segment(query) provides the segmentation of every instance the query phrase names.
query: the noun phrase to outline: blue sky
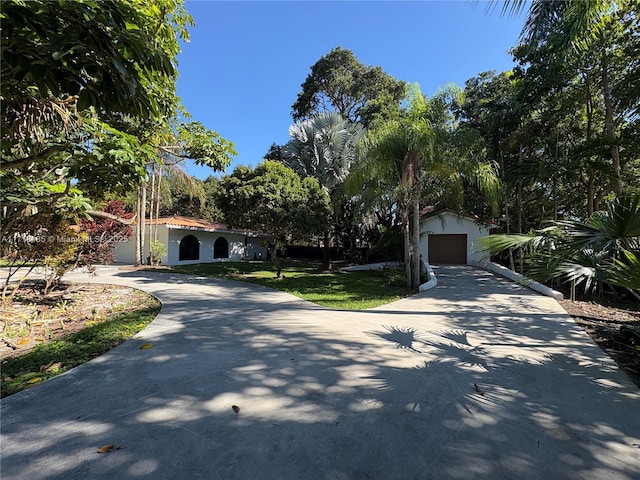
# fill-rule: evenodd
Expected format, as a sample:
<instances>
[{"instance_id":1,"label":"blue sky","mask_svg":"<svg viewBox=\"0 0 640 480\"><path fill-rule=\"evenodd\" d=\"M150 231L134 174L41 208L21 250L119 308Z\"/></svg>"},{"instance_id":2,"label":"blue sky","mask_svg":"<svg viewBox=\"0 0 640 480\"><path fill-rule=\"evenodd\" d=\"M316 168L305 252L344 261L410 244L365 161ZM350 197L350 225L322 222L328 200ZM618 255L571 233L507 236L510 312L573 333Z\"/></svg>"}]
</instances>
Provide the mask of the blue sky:
<instances>
[{"instance_id":1,"label":"blue sky","mask_svg":"<svg viewBox=\"0 0 640 480\"><path fill-rule=\"evenodd\" d=\"M329 2L295 1L218 1L188 0L186 5L196 24L190 31L191 41L183 45L183 50L178 58L179 66L178 94L193 118L234 143L238 152L227 174L237 165L257 165L272 143L284 144L288 139L288 127L292 123L291 108L313 64L337 46L351 50L362 64L380 67L396 79L419 83L423 92L430 95L449 81L463 87L466 80L485 70L507 71L514 66L508 51L516 44L525 17L500 16L499 11L487 12L487 1L473 2L468 0L430 1L351 1ZM213 173L210 169L189 166L188 172L203 179Z\"/></svg>"}]
</instances>

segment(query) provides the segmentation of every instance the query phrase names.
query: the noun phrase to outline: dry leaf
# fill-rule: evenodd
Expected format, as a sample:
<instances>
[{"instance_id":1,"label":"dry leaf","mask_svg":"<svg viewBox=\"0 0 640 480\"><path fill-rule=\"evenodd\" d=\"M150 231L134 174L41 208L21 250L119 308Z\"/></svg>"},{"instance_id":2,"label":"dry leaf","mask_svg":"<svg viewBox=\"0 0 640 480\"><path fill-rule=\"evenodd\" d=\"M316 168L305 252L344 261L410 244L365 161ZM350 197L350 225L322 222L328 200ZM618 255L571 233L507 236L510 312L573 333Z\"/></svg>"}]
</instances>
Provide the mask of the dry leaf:
<instances>
[{"instance_id":1,"label":"dry leaf","mask_svg":"<svg viewBox=\"0 0 640 480\"><path fill-rule=\"evenodd\" d=\"M18 340L17 340L16 344L19 345L24 345L29 343L29 339L27 338L22 338Z\"/></svg>"},{"instance_id":2,"label":"dry leaf","mask_svg":"<svg viewBox=\"0 0 640 480\"><path fill-rule=\"evenodd\" d=\"M52 370L56 370L61 369L63 365L62 362L50 362L49 364L41 366L40 371L44 371L51 372Z\"/></svg>"},{"instance_id":3,"label":"dry leaf","mask_svg":"<svg viewBox=\"0 0 640 480\"><path fill-rule=\"evenodd\" d=\"M151 343L145 343L140 346L140 349L149 349L153 347L153 344Z\"/></svg>"},{"instance_id":4,"label":"dry leaf","mask_svg":"<svg viewBox=\"0 0 640 480\"><path fill-rule=\"evenodd\" d=\"M34 377L27 381L28 384L34 384L39 383L43 381L42 377Z\"/></svg>"},{"instance_id":5,"label":"dry leaf","mask_svg":"<svg viewBox=\"0 0 640 480\"><path fill-rule=\"evenodd\" d=\"M107 444L102 446L97 450L97 453L106 453L117 450L121 449L121 447L111 444Z\"/></svg>"}]
</instances>

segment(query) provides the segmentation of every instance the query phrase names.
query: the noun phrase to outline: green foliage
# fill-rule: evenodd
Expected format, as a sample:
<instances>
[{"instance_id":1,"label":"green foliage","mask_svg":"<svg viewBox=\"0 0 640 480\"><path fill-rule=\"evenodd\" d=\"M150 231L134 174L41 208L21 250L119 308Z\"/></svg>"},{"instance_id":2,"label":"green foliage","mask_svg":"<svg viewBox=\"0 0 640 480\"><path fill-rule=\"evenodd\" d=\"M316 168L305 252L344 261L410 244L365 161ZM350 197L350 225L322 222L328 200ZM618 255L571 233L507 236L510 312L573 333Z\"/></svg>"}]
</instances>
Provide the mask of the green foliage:
<instances>
[{"instance_id":1,"label":"green foliage","mask_svg":"<svg viewBox=\"0 0 640 480\"><path fill-rule=\"evenodd\" d=\"M355 160L357 143L365 133L361 125L352 123L344 119L338 112L329 112L316 115L310 119L289 126L289 135L292 139L281 149L282 162L303 177L309 176L317 179L320 184L326 191L330 192L345 180Z\"/></svg>"},{"instance_id":2,"label":"green foliage","mask_svg":"<svg viewBox=\"0 0 640 480\"><path fill-rule=\"evenodd\" d=\"M157 30L165 20L160 14L161 3L166 8L169 2L155 2L145 5L136 1L98 1L84 0L71 2L63 1L2 1L2 96L8 99L21 95L37 95L40 99L77 96L78 111L94 105L101 112L117 111L125 114L158 116L166 113L157 96L163 88L171 88L171 82L157 81L175 78L176 72L174 63L176 38L164 34L164 44L156 37ZM37 93L29 88L36 87Z\"/></svg>"},{"instance_id":3,"label":"green foliage","mask_svg":"<svg viewBox=\"0 0 640 480\"><path fill-rule=\"evenodd\" d=\"M184 151L183 156L189 158L194 159L196 164L202 166L207 166L216 171L221 171L230 165L231 160L230 155L238 155L232 142L227 141L215 132L207 129L199 122L181 123L178 128L178 137L183 144Z\"/></svg>"},{"instance_id":4,"label":"green foliage","mask_svg":"<svg viewBox=\"0 0 640 480\"><path fill-rule=\"evenodd\" d=\"M640 271L640 194L615 199L606 210L597 212L586 222L571 220L553 221L550 227L528 235L492 235L479 240L480 247L494 254L506 249L521 248L527 265L527 274L537 280L546 281L557 279L563 282L573 282L577 285L583 285L586 292L600 291L605 284L621 286L638 291Z\"/></svg>"},{"instance_id":5,"label":"green foliage","mask_svg":"<svg viewBox=\"0 0 640 480\"><path fill-rule=\"evenodd\" d=\"M2 37L0 44L2 58L0 124L3 161L0 170L2 181L2 236L13 236L20 233L26 218L54 211L69 222L111 193L123 194L143 183L150 165L162 164L168 168L187 158L218 171L226 168L235 152L233 144L197 122L178 122L178 118L189 117L176 94L177 60L181 41L188 40L187 27L194 25L181 0L33 1L12 0L1 3ZM144 217L145 209L141 207L140 218Z\"/></svg>"},{"instance_id":6,"label":"green foliage","mask_svg":"<svg viewBox=\"0 0 640 480\"><path fill-rule=\"evenodd\" d=\"M302 89L292 107L292 114L295 121L309 118L321 112L336 111L344 118L356 123L362 123L366 128L375 118L386 119L396 116L401 102L406 92L406 84L391 77L379 67L371 67L361 64L351 51L337 47L321 58L311 67L311 72L302 85Z\"/></svg>"},{"instance_id":7,"label":"green foliage","mask_svg":"<svg viewBox=\"0 0 640 480\"><path fill-rule=\"evenodd\" d=\"M277 251L282 249L288 241L305 238L310 235L322 233L331 210L328 196L315 179L309 177L302 179L291 169L277 162L266 160L254 169L247 167L237 167L232 174L221 179L220 187L216 195L216 203L224 214L227 223L230 227L253 229L271 235L270 246L274 260Z\"/></svg>"},{"instance_id":8,"label":"green foliage","mask_svg":"<svg viewBox=\"0 0 640 480\"><path fill-rule=\"evenodd\" d=\"M159 265L163 256L167 255L167 248L163 242L156 240L151 240L149 247L150 255L150 259L151 265Z\"/></svg>"}]
</instances>

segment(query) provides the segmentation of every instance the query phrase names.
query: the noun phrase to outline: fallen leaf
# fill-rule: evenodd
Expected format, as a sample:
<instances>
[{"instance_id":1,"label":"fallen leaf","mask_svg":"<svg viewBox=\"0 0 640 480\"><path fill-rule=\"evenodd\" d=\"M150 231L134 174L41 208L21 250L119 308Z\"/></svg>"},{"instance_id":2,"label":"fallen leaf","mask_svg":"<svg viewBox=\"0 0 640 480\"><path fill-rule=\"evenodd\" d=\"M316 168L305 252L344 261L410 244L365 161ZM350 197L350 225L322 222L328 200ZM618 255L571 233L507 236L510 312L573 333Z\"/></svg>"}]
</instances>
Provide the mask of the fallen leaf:
<instances>
[{"instance_id":1,"label":"fallen leaf","mask_svg":"<svg viewBox=\"0 0 640 480\"><path fill-rule=\"evenodd\" d=\"M50 362L49 364L41 366L40 371L45 371L50 372L53 370L58 370L63 367L62 366L62 362Z\"/></svg>"},{"instance_id":2,"label":"fallen leaf","mask_svg":"<svg viewBox=\"0 0 640 480\"><path fill-rule=\"evenodd\" d=\"M149 349L153 347L153 344L151 343L145 343L140 346L140 349L144 350L145 349Z\"/></svg>"},{"instance_id":3,"label":"fallen leaf","mask_svg":"<svg viewBox=\"0 0 640 480\"><path fill-rule=\"evenodd\" d=\"M97 453L106 453L121 449L122 447L117 446L112 444L107 444L98 448Z\"/></svg>"},{"instance_id":4,"label":"fallen leaf","mask_svg":"<svg viewBox=\"0 0 640 480\"><path fill-rule=\"evenodd\" d=\"M42 382L42 377L34 377L27 381L28 384L34 384Z\"/></svg>"},{"instance_id":5,"label":"fallen leaf","mask_svg":"<svg viewBox=\"0 0 640 480\"><path fill-rule=\"evenodd\" d=\"M24 345L29 343L29 339L27 338L21 338L15 343L18 345Z\"/></svg>"},{"instance_id":6,"label":"fallen leaf","mask_svg":"<svg viewBox=\"0 0 640 480\"><path fill-rule=\"evenodd\" d=\"M240 409L240 407L236 405L232 405L232 407L231 407L233 411L237 414L239 413Z\"/></svg>"}]
</instances>

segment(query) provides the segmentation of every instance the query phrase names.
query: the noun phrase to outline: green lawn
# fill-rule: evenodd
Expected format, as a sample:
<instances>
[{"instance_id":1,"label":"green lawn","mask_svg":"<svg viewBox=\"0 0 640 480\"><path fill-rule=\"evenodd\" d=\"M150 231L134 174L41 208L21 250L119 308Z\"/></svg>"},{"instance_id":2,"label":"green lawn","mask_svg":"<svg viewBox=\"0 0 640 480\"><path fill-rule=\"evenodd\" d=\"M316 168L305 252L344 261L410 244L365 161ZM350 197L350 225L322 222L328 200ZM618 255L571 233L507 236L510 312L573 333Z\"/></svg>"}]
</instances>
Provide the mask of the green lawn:
<instances>
[{"instance_id":1,"label":"green lawn","mask_svg":"<svg viewBox=\"0 0 640 480\"><path fill-rule=\"evenodd\" d=\"M171 270L181 273L203 276L211 276L255 283L289 293L322 306L338 309L358 310L374 307L388 303L411 294L405 285L404 268L393 268L380 271L351 272L345 273L337 271L330 273L322 272L320 263L289 261L282 261L284 279L276 279L276 270L270 261L243 261L174 266Z\"/></svg>"},{"instance_id":2,"label":"green lawn","mask_svg":"<svg viewBox=\"0 0 640 480\"><path fill-rule=\"evenodd\" d=\"M231 262L177 266L169 271L202 276L213 276L254 283L287 292L320 305L337 309L356 310L370 308L394 301L412 293L405 286L404 270L400 267L378 271L341 273L337 271L330 273L321 272L320 264L314 263L290 261L282 262L284 278L276 279L276 271L271 262L265 261L246 262ZM88 326L77 332L38 346L22 356L4 360L2 367L1 397L7 396L34 385L98 356L126 340L147 325L159 312L159 303L150 297L127 312L114 315L98 325Z\"/></svg>"}]
</instances>

